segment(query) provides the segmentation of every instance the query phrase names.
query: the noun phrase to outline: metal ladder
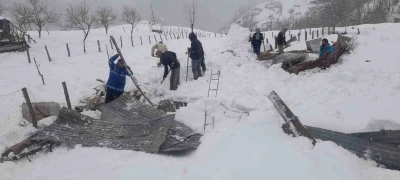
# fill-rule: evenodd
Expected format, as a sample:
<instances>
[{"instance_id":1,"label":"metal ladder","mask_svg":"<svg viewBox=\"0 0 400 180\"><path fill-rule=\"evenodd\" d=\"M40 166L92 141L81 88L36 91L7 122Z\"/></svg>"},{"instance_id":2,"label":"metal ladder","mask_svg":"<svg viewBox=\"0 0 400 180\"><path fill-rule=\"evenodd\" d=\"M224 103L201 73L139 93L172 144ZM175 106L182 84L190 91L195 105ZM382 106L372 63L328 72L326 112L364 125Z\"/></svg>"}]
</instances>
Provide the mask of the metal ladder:
<instances>
[{"instance_id":1,"label":"metal ladder","mask_svg":"<svg viewBox=\"0 0 400 180\"><path fill-rule=\"evenodd\" d=\"M218 95L219 86L220 78L221 74L219 70L218 71L217 73L213 73L213 70L211 70L211 74L209 83L208 96L209 98L210 96L210 91L215 91L216 93L215 97L219 96ZM211 85L212 81L217 81L217 85L216 89L211 89Z\"/></svg>"}]
</instances>

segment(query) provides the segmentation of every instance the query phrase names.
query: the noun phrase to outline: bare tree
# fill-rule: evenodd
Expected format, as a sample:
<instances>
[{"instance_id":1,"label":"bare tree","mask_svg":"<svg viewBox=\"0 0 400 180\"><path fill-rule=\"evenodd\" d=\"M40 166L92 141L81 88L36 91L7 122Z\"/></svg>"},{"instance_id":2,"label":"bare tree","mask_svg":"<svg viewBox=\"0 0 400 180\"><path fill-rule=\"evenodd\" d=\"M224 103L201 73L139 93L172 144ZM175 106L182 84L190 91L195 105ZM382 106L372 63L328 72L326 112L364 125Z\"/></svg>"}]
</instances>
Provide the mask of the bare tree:
<instances>
[{"instance_id":1,"label":"bare tree","mask_svg":"<svg viewBox=\"0 0 400 180\"><path fill-rule=\"evenodd\" d=\"M26 6L27 5L14 3L10 9L10 11L19 28L24 31L26 31L26 26L33 22L33 14L31 10Z\"/></svg>"},{"instance_id":2,"label":"bare tree","mask_svg":"<svg viewBox=\"0 0 400 180\"><path fill-rule=\"evenodd\" d=\"M134 27L140 22L141 18L140 14L138 12L134 7L124 6L123 13L122 12L122 17L123 21L130 24L131 26L131 35L132 37Z\"/></svg>"},{"instance_id":3,"label":"bare tree","mask_svg":"<svg viewBox=\"0 0 400 180\"><path fill-rule=\"evenodd\" d=\"M38 28L37 30L39 34L39 38L41 38L41 35L42 29L45 25L50 24L56 23L59 21L60 17L60 16L53 11L49 10L47 4L40 0L27 0L33 15L33 22Z\"/></svg>"},{"instance_id":4,"label":"bare tree","mask_svg":"<svg viewBox=\"0 0 400 180\"><path fill-rule=\"evenodd\" d=\"M198 10L198 5L197 1L193 0L192 1L192 2L184 5L184 12L186 19L189 23L191 27L192 33L193 31L195 22L198 17L197 8Z\"/></svg>"},{"instance_id":5,"label":"bare tree","mask_svg":"<svg viewBox=\"0 0 400 180\"><path fill-rule=\"evenodd\" d=\"M87 38L90 32L91 26L92 26L95 19L95 18L90 12L90 10L87 4L83 2L83 3L80 4L75 6L70 5L69 9L67 7L66 25L69 28L75 28L83 31L84 35L83 43L84 45L84 49L86 52L85 43Z\"/></svg>"},{"instance_id":6,"label":"bare tree","mask_svg":"<svg viewBox=\"0 0 400 180\"><path fill-rule=\"evenodd\" d=\"M100 24L105 28L106 34L108 34L108 30L111 24L112 25L114 23L117 17L117 15L113 12L113 8L108 6L103 6L105 7L99 7L96 12L96 19L98 24Z\"/></svg>"},{"instance_id":7,"label":"bare tree","mask_svg":"<svg viewBox=\"0 0 400 180\"><path fill-rule=\"evenodd\" d=\"M5 10L4 6L0 3L0 15L2 15L3 14Z\"/></svg>"},{"instance_id":8,"label":"bare tree","mask_svg":"<svg viewBox=\"0 0 400 180\"><path fill-rule=\"evenodd\" d=\"M153 30L153 26L159 23L159 20L154 13L153 9L153 5L150 3L151 16L150 27L150 32L154 31Z\"/></svg>"}]
</instances>

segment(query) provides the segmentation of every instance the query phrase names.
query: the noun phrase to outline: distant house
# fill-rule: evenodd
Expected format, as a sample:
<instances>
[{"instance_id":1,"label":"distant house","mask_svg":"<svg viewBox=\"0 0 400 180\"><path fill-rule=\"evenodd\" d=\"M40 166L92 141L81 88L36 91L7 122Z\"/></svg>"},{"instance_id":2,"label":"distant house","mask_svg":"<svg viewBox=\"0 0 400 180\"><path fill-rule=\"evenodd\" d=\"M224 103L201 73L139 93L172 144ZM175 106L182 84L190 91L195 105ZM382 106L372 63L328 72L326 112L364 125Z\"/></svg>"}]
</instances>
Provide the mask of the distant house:
<instances>
[{"instance_id":1,"label":"distant house","mask_svg":"<svg viewBox=\"0 0 400 180\"><path fill-rule=\"evenodd\" d=\"M22 32L12 24L8 18L0 16L0 53L4 52L13 51L23 51L29 48L29 46L26 42L24 36L24 32Z\"/></svg>"}]
</instances>

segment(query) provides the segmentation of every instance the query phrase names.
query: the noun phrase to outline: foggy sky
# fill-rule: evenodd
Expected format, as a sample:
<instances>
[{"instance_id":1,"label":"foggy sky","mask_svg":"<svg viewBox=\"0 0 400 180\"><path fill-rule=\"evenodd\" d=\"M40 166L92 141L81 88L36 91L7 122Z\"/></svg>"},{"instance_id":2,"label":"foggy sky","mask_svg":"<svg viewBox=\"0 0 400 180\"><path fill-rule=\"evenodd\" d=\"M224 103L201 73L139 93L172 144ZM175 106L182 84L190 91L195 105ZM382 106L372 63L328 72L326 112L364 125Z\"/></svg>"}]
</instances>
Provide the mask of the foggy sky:
<instances>
[{"instance_id":1,"label":"foggy sky","mask_svg":"<svg viewBox=\"0 0 400 180\"><path fill-rule=\"evenodd\" d=\"M101 5L112 5L119 16L121 11L120 9L124 5L131 5L135 6L142 16L142 19L148 20L150 16L150 1L152 4L156 15L166 23L166 25L183 26L189 27L189 26L185 19L183 12L184 2L188 3L192 1L188 0L85 0L89 6L96 8ZM239 6L248 4L253 6L266 0L197 0L199 3L199 18L196 23L195 28L213 31L216 31L220 28L229 23ZM82 0L41 0L48 2L49 6L51 6L59 12L65 14L65 10L69 4L76 4L82 2ZM20 2L24 0L0 0L4 6L8 6L15 2Z\"/></svg>"}]
</instances>

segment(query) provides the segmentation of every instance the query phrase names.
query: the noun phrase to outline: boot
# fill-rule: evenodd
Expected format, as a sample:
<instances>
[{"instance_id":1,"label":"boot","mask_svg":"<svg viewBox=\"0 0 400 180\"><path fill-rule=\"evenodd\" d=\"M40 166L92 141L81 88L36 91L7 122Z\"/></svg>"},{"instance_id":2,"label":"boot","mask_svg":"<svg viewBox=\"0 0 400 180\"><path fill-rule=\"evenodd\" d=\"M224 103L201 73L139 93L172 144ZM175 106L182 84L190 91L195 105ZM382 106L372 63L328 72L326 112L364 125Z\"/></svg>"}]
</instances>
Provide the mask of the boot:
<instances>
[{"instance_id":1,"label":"boot","mask_svg":"<svg viewBox=\"0 0 400 180\"><path fill-rule=\"evenodd\" d=\"M199 76L198 75L194 75L194 80L197 80Z\"/></svg>"}]
</instances>

